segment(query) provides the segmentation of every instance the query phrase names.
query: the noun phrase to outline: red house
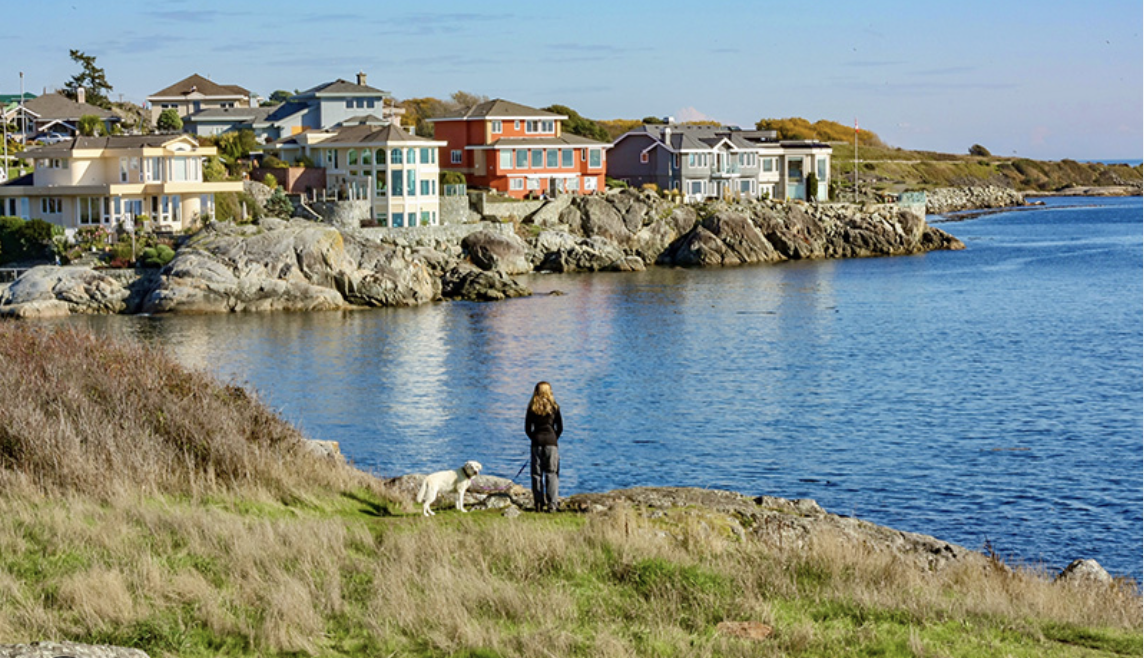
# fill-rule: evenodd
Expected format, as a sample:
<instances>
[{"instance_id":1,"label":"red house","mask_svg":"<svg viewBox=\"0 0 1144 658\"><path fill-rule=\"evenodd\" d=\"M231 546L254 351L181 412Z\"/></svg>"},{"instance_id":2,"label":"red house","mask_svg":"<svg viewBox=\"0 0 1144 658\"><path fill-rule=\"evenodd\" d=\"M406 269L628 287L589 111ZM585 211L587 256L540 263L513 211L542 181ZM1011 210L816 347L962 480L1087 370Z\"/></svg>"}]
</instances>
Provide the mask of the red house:
<instances>
[{"instance_id":1,"label":"red house","mask_svg":"<svg viewBox=\"0 0 1144 658\"><path fill-rule=\"evenodd\" d=\"M441 170L453 170L465 174L469 186L491 188L517 198L542 194L573 193L588 194L604 188L607 144L579 136L562 133L562 121L568 117L496 98L464 109L455 113L433 119L435 139L448 143L441 150L439 162Z\"/></svg>"}]
</instances>

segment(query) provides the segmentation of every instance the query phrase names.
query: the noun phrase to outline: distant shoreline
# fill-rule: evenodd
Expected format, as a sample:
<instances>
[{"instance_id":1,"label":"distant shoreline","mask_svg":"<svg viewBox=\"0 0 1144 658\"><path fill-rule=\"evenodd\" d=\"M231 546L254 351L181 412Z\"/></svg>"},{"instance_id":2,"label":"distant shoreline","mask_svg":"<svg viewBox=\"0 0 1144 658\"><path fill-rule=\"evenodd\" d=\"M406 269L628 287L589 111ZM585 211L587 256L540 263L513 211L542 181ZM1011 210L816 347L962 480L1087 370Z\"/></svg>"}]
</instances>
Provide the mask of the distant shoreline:
<instances>
[{"instance_id":1,"label":"distant shoreline","mask_svg":"<svg viewBox=\"0 0 1144 658\"><path fill-rule=\"evenodd\" d=\"M1077 196L1082 197L1093 197L1142 196L1142 188L1137 186L1077 186L1055 191L1024 192L1026 198L1055 197Z\"/></svg>"}]
</instances>

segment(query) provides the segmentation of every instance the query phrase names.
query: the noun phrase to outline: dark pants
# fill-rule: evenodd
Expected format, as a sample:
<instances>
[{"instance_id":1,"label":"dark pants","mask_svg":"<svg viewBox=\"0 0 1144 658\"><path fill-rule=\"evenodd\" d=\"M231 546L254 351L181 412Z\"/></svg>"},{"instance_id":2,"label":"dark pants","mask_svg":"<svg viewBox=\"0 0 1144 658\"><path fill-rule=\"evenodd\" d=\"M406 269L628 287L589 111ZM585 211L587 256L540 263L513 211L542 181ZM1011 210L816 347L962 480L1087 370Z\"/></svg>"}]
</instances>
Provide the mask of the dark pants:
<instances>
[{"instance_id":1,"label":"dark pants","mask_svg":"<svg viewBox=\"0 0 1144 658\"><path fill-rule=\"evenodd\" d=\"M558 504L559 472L559 458L557 446L533 445L531 449L531 485L534 503L539 510L542 506L555 510Z\"/></svg>"}]
</instances>

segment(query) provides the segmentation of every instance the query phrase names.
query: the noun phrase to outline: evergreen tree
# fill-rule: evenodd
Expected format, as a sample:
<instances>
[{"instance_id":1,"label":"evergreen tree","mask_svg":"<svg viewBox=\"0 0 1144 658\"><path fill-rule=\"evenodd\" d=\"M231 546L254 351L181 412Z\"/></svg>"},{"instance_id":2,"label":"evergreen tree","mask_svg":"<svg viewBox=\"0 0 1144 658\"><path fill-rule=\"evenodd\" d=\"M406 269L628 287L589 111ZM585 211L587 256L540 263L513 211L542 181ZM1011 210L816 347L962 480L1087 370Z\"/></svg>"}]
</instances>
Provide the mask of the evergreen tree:
<instances>
[{"instance_id":1,"label":"evergreen tree","mask_svg":"<svg viewBox=\"0 0 1144 658\"><path fill-rule=\"evenodd\" d=\"M94 55L90 56L79 50L69 50L71 59L81 66L81 72L73 76L64 86L64 95L73 100L78 100L78 88L84 87L87 103L106 109L111 109L111 103L105 92L111 92L113 88L107 81L105 71L96 65Z\"/></svg>"}]
</instances>

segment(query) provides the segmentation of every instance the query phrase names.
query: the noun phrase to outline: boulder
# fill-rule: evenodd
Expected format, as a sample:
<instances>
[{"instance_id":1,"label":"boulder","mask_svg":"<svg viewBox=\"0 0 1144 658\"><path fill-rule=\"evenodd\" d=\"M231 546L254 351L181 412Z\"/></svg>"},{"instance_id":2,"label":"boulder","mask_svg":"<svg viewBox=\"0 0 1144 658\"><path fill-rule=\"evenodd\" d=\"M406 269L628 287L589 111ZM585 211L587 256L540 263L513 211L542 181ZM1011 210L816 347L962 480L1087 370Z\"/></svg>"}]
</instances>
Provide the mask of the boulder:
<instances>
[{"instance_id":1,"label":"boulder","mask_svg":"<svg viewBox=\"0 0 1144 658\"><path fill-rule=\"evenodd\" d=\"M498 271L508 274L518 274L530 272L532 268L532 263L529 257L528 244L514 234L505 234L482 230L466 236L462 241L462 247L473 264L485 271Z\"/></svg>"},{"instance_id":2,"label":"boulder","mask_svg":"<svg viewBox=\"0 0 1144 658\"><path fill-rule=\"evenodd\" d=\"M729 266L782 260L783 258L767 240L746 214L728 210L721 210L706 219L681 239L673 251L667 252L669 263L682 266Z\"/></svg>"},{"instance_id":3,"label":"boulder","mask_svg":"<svg viewBox=\"0 0 1144 658\"><path fill-rule=\"evenodd\" d=\"M578 240L547 252L537 269L542 271L557 272L587 272L611 270L616 271L634 271L643 269L643 261L636 256L631 259L611 241L598 236L591 238Z\"/></svg>"},{"instance_id":4,"label":"boulder","mask_svg":"<svg viewBox=\"0 0 1144 658\"><path fill-rule=\"evenodd\" d=\"M518 283L503 272L497 271L490 272L481 270L469 264L461 263L449 270L441 279L441 298L451 300L486 301L497 301L509 298L532 295L532 291Z\"/></svg>"},{"instance_id":5,"label":"boulder","mask_svg":"<svg viewBox=\"0 0 1144 658\"><path fill-rule=\"evenodd\" d=\"M628 229L620 212L606 198L595 196L585 197L582 203L582 218L581 229L586 237L602 237L624 247L630 239L632 234Z\"/></svg>"},{"instance_id":6,"label":"boulder","mask_svg":"<svg viewBox=\"0 0 1144 658\"><path fill-rule=\"evenodd\" d=\"M6 315L18 317L42 317L72 314L114 314L127 310L131 291L118 280L98 271L83 267L45 265L33 268L0 291L0 304Z\"/></svg>"},{"instance_id":7,"label":"boulder","mask_svg":"<svg viewBox=\"0 0 1144 658\"><path fill-rule=\"evenodd\" d=\"M0 658L148 658L148 654L139 649L120 647L108 645L95 645L78 643L66 641L58 642L35 642L28 644L0 644Z\"/></svg>"},{"instance_id":8,"label":"boulder","mask_svg":"<svg viewBox=\"0 0 1144 658\"><path fill-rule=\"evenodd\" d=\"M1113 577L1094 559L1077 559L1072 562L1055 577L1054 582L1072 586L1107 586L1113 584Z\"/></svg>"}]
</instances>

